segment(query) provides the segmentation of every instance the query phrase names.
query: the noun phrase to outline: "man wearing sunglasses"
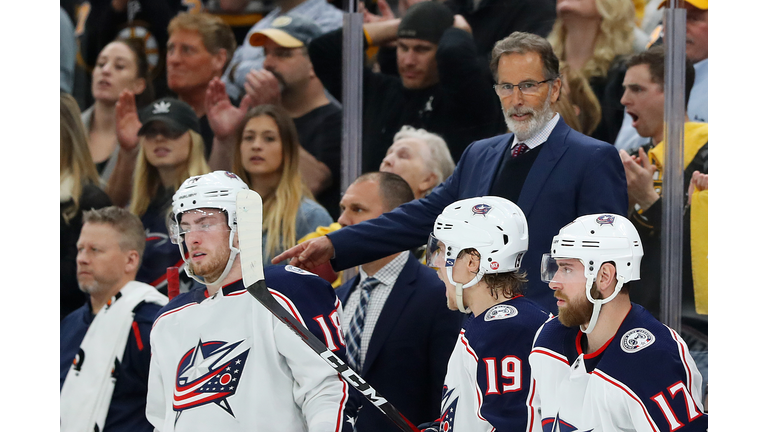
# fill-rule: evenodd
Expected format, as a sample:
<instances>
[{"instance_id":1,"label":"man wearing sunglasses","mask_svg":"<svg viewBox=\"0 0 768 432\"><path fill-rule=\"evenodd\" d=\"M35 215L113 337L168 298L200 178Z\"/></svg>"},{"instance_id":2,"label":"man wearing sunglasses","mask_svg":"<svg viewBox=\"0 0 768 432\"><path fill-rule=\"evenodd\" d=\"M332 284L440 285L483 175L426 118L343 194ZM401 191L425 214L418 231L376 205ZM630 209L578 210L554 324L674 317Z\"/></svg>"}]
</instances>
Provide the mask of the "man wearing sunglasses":
<instances>
[{"instance_id":1,"label":"man wearing sunglasses","mask_svg":"<svg viewBox=\"0 0 768 432\"><path fill-rule=\"evenodd\" d=\"M552 108L560 93L559 61L547 40L533 34L516 32L496 44L490 66L497 83L495 88L511 133L472 143L463 154L452 176L425 198L408 203L376 219L337 231L298 245L277 257L281 260L292 258L291 264L310 269L335 257L331 264L338 270L414 247L430 234L435 219L447 205L463 198L490 195L503 197L517 204L525 214L530 228L529 252L522 260L520 268L534 275L540 266L537 257L545 252L558 229L583 214L606 212L626 215L628 207L625 173L617 151L610 145L573 131ZM556 303L545 283L536 280L529 282L527 296L550 312L557 312Z\"/></svg>"}]
</instances>

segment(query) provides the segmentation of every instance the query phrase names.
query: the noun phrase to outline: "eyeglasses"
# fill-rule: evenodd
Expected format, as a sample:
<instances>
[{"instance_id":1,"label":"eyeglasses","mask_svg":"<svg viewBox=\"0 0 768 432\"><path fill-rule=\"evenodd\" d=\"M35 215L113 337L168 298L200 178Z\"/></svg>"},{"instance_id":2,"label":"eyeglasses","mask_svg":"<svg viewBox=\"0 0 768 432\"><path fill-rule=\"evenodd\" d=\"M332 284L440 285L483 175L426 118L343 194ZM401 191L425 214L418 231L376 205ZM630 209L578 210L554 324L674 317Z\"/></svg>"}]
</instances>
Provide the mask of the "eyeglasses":
<instances>
[{"instance_id":1,"label":"eyeglasses","mask_svg":"<svg viewBox=\"0 0 768 432\"><path fill-rule=\"evenodd\" d=\"M556 78L551 78L546 80L540 81L524 81L517 84L504 83L500 84L496 84L493 86L497 94L501 97L507 97L513 94L515 86L519 88L522 94L526 95L535 94L538 90L541 84L554 80Z\"/></svg>"}]
</instances>

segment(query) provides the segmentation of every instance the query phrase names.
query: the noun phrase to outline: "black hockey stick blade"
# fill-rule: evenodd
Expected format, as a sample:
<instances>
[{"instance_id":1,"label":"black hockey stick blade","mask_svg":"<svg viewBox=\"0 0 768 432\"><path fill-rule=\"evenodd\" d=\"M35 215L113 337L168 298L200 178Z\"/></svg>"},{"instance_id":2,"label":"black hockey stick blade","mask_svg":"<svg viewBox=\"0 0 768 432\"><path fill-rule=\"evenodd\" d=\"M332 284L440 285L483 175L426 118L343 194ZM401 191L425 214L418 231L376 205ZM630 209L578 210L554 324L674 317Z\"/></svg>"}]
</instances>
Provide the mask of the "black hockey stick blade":
<instances>
[{"instance_id":1,"label":"black hockey stick blade","mask_svg":"<svg viewBox=\"0 0 768 432\"><path fill-rule=\"evenodd\" d=\"M348 382L404 432L419 432L418 428L409 421L389 402L372 387L358 374L337 356L321 341L305 327L278 302L270 292L264 279L261 248L262 230L262 203L261 198L255 191L243 190L237 194L237 219L240 248L240 257L244 283L247 287L248 292L255 298L277 318L284 323Z\"/></svg>"}]
</instances>

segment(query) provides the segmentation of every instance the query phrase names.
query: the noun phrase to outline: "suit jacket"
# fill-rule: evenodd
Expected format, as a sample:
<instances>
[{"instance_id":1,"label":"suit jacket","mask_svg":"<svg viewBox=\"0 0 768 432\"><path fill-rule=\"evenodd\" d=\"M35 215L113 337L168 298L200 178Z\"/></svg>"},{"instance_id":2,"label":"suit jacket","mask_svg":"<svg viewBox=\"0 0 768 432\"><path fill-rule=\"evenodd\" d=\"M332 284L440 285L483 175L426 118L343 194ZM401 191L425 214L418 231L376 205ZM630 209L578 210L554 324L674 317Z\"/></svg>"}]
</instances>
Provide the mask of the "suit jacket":
<instances>
[{"instance_id":1,"label":"suit jacket","mask_svg":"<svg viewBox=\"0 0 768 432\"><path fill-rule=\"evenodd\" d=\"M552 313L557 313L556 302L550 289L540 279L540 266L542 254L549 252L553 236L564 226L583 215L597 213L613 213L626 216L628 207L627 185L624 170L617 151L613 146L586 136L569 128L561 117L532 166L525 181L517 204L526 216L529 229L529 247L520 267L527 272L529 281L526 296ZM513 135L506 134L472 143L462 156L453 174L425 198L407 203L375 219L344 228L328 235L334 246L336 255L332 262L334 269L344 269L423 244L427 241L436 218L449 204L462 199L487 195L502 161L505 151L509 151Z\"/></svg>"},{"instance_id":2,"label":"suit jacket","mask_svg":"<svg viewBox=\"0 0 768 432\"><path fill-rule=\"evenodd\" d=\"M363 366L361 376L415 425L432 421L439 417L442 388L449 359L463 321L463 314L446 308L445 286L434 270L420 264L410 253L408 259L385 303L374 328ZM363 401L355 426L357 432L398 432L399 428L369 402ZM351 292L359 283L359 275L337 289L337 295L345 306ZM345 313L355 313L352 309Z\"/></svg>"}]
</instances>

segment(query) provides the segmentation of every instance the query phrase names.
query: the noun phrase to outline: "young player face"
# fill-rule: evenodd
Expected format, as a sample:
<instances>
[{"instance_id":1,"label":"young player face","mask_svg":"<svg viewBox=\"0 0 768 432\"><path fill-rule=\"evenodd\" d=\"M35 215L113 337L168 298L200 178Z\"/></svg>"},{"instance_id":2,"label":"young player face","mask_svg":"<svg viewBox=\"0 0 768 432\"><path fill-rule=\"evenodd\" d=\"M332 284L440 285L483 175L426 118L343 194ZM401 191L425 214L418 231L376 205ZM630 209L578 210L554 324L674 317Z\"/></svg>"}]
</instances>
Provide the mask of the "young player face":
<instances>
[{"instance_id":1,"label":"young player face","mask_svg":"<svg viewBox=\"0 0 768 432\"><path fill-rule=\"evenodd\" d=\"M220 58L208 52L203 42L202 36L195 30L178 29L171 34L168 41L166 58L167 66L167 80L169 89L182 95L194 91L204 91L210 80L219 75L223 66Z\"/></svg>"},{"instance_id":2,"label":"young player face","mask_svg":"<svg viewBox=\"0 0 768 432\"><path fill-rule=\"evenodd\" d=\"M439 82L439 77L436 58L437 45L431 42L419 39L401 38L397 42L397 58L398 70L404 87L410 89L421 89L429 87Z\"/></svg>"},{"instance_id":3,"label":"young player face","mask_svg":"<svg viewBox=\"0 0 768 432\"><path fill-rule=\"evenodd\" d=\"M130 258L128 251L123 251L120 246L121 235L108 224L92 223L84 223L77 244L77 278L79 286L82 291L91 295L110 292L125 276L126 266Z\"/></svg>"},{"instance_id":4,"label":"young player face","mask_svg":"<svg viewBox=\"0 0 768 432\"><path fill-rule=\"evenodd\" d=\"M248 121L244 129L240 146L241 160L245 171L253 177L258 176L279 176L282 170L283 157L282 144L278 127L273 118L267 114L252 118Z\"/></svg>"},{"instance_id":5,"label":"young player face","mask_svg":"<svg viewBox=\"0 0 768 432\"><path fill-rule=\"evenodd\" d=\"M215 281L223 273L230 255L229 242L230 231L225 214L219 210L211 209L199 209L182 214L181 221L179 225L189 256L189 262L195 274L201 277L207 282Z\"/></svg>"},{"instance_id":6,"label":"young player face","mask_svg":"<svg viewBox=\"0 0 768 432\"><path fill-rule=\"evenodd\" d=\"M551 105L558 100L561 82L558 78L553 81L539 84L535 92L530 94L523 94L518 87L514 88L512 94L508 96L499 96L508 128L521 140L526 140L543 128L553 115ZM523 54L511 53L500 56L498 67L498 84L517 84L527 81L539 82L545 80L543 63L539 54L530 52Z\"/></svg>"},{"instance_id":7,"label":"young player face","mask_svg":"<svg viewBox=\"0 0 768 432\"><path fill-rule=\"evenodd\" d=\"M125 43L119 42L111 42L99 54L92 76L92 94L95 100L104 101L113 103L117 101L121 92L126 89L136 93L143 91L144 84L142 79L137 77L138 71L135 55Z\"/></svg>"},{"instance_id":8,"label":"young player face","mask_svg":"<svg viewBox=\"0 0 768 432\"><path fill-rule=\"evenodd\" d=\"M576 259L557 259L558 270L549 285L551 289L555 290L554 296L557 298L558 318L563 325L570 327L581 325L585 325L589 322L593 308L591 303L587 299L585 290L586 282L586 277L584 274L584 267L580 260ZM592 290L593 298L598 298Z\"/></svg>"},{"instance_id":9,"label":"young player face","mask_svg":"<svg viewBox=\"0 0 768 432\"><path fill-rule=\"evenodd\" d=\"M355 182L347 189L340 202L340 206L341 214L337 222L343 226L354 225L361 222L378 217L386 211L379 192L379 185L378 181L368 181Z\"/></svg>"},{"instance_id":10,"label":"young player face","mask_svg":"<svg viewBox=\"0 0 768 432\"><path fill-rule=\"evenodd\" d=\"M626 108L626 112L632 119L632 125L641 137L650 137L657 143L663 139L664 97L664 92L660 84L652 82L649 66L645 63L628 68L623 82L624 92L621 102Z\"/></svg>"},{"instance_id":11,"label":"young player face","mask_svg":"<svg viewBox=\"0 0 768 432\"><path fill-rule=\"evenodd\" d=\"M147 162L152 166L159 169L174 169L186 163L189 157L192 143L192 139L190 133L174 131L161 121L152 121L142 135L141 143Z\"/></svg>"},{"instance_id":12,"label":"young player face","mask_svg":"<svg viewBox=\"0 0 768 432\"><path fill-rule=\"evenodd\" d=\"M420 139L412 138L404 138L393 143L388 150L385 157L380 165L380 171L385 172L389 172L400 175L409 185L413 191L416 198L422 198L427 190L431 189L434 185L434 177L427 165L427 161L430 157L430 152L427 143Z\"/></svg>"}]
</instances>

